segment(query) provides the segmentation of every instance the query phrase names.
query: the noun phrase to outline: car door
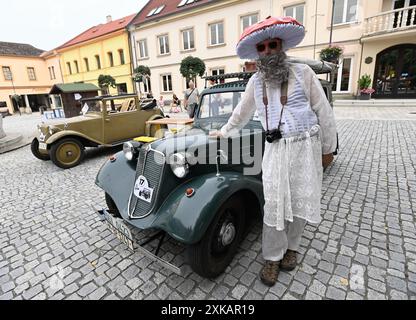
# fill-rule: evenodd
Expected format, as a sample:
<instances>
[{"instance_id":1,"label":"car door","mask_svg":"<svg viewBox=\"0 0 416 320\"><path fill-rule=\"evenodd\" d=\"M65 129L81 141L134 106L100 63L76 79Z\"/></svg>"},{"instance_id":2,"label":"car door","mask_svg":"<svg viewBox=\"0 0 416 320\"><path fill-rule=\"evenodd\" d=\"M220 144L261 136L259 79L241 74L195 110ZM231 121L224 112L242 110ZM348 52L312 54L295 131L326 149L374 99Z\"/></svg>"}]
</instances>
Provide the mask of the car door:
<instances>
[{"instance_id":1,"label":"car door","mask_svg":"<svg viewBox=\"0 0 416 320\"><path fill-rule=\"evenodd\" d=\"M104 139L106 144L115 144L140 136L144 134L145 122L140 115L141 111L136 109L136 108L133 104L131 108L123 108L119 111L109 111L107 107L104 116Z\"/></svg>"}]
</instances>

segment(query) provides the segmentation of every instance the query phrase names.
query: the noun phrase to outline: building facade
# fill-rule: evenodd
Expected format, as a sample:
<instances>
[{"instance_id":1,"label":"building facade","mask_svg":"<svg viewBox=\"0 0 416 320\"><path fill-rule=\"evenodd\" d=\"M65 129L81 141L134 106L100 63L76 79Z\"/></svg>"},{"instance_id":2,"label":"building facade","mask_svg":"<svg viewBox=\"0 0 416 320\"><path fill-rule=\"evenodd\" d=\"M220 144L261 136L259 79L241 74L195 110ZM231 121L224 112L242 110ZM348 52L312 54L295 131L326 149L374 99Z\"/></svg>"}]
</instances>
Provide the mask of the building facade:
<instances>
[{"instance_id":1,"label":"building facade","mask_svg":"<svg viewBox=\"0 0 416 320\"><path fill-rule=\"evenodd\" d=\"M349 97L359 95L358 80L362 75L369 74L372 80L372 85L375 90L373 98L416 98L416 71L415 67L416 41L416 0L306 0L301 1L287 0L273 1L273 11L278 15L293 15L304 24L307 32L304 41L296 48L292 50L289 54L311 58L318 58L320 51L331 43L342 47L344 52L339 62L339 69L333 87L334 92L337 97ZM333 22L331 27L332 15Z\"/></svg>"},{"instance_id":2,"label":"building facade","mask_svg":"<svg viewBox=\"0 0 416 320\"><path fill-rule=\"evenodd\" d=\"M1 69L0 78L0 108L4 109L7 108L10 113L20 112L21 108L25 111L39 111L41 107L51 107L53 103L49 96L49 91L54 84L62 81L59 63L59 59L56 52L45 52L30 45L4 42L0 42L0 65ZM18 100L11 98L18 95Z\"/></svg>"},{"instance_id":3,"label":"building facade","mask_svg":"<svg viewBox=\"0 0 416 320\"><path fill-rule=\"evenodd\" d=\"M140 85L140 92L152 92L155 97L163 96L170 101L174 92L182 100L187 87L187 83L180 73L180 65L182 60L189 56L197 57L204 61L207 74L212 75L239 71L243 70L244 62L237 57L235 49L240 36L245 27L255 23L269 15L269 3L263 0L257 1L238 0L210 1L205 0L195 1L176 0L172 1L151 0L140 12L132 22L130 26L130 37L134 67L142 65L149 67L151 71L151 77ZM200 89L204 87L204 81L198 77L196 86Z\"/></svg>"},{"instance_id":4,"label":"building facade","mask_svg":"<svg viewBox=\"0 0 416 320\"><path fill-rule=\"evenodd\" d=\"M113 21L109 15L107 18L107 23L92 27L56 49L60 56L60 61L62 68L64 83L77 83L81 82L94 84L98 86L98 79L100 75L110 75L116 80L116 88L109 87L108 94L115 94L130 93L134 92L132 76L129 41L126 26L133 19L135 15L129 16Z\"/></svg>"},{"instance_id":5,"label":"building facade","mask_svg":"<svg viewBox=\"0 0 416 320\"><path fill-rule=\"evenodd\" d=\"M375 98L416 98L415 80L416 74L415 68L416 26L416 0L236 0L199 1L189 0L150 0L133 20L129 27L133 63L134 67L144 65L149 67L152 73L139 90L171 98L173 92L182 97L187 86L179 71L181 60L190 55L201 58L206 63L207 75L241 71L245 63L235 55L235 47L244 28L269 16L292 16L305 25L306 33L304 41L296 48L289 51L288 55L319 59L319 52L330 44L341 46L344 52L339 62L339 68L334 78L333 91L336 98L349 98L359 94L358 79L365 74L371 75ZM199 88L204 84L198 80Z\"/></svg>"}]
</instances>

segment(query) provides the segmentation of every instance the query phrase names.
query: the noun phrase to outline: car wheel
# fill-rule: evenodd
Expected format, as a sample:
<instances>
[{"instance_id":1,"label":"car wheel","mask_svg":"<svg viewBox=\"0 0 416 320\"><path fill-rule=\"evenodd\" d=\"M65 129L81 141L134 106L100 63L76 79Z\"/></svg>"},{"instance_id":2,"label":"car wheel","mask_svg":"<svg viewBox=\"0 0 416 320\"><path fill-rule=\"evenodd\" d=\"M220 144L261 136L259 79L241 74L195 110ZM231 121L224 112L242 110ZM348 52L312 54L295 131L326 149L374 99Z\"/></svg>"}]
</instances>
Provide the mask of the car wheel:
<instances>
[{"instance_id":1,"label":"car wheel","mask_svg":"<svg viewBox=\"0 0 416 320\"><path fill-rule=\"evenodd\" d=\"M72 138L67 138L58 141L51 146L50 152L50 156L53 163L59 167L64 169L68 169L77 166L83 159L85 155L84 147L82 143L78 139Z\"/></svg>"},{"instance_id":2,"label":"car wheel","mask_svg":"<svg viewBox=\"0 0 416 320\"><path fill-rule=\"evenodd\" d=\"M115 203L111 197L108 193L105 193L105 199L109 212L115 217L121 218L121 215Z\"/></svg>"},{"instance_id":3,"label":"car wheel","mask_svg":"<svg viewBox=\"0 0 416 320\"><path fill-rule=\"evenodd\" d=\"M37 138L35 138L32 140L31 147L31 151L34 156L38 159L45 161L50 160L50 158L49 154L43 154L39 152L39 142Z\"/></svg>"},{"instance_id":4,"label":"car wheel","mask_svg":"<svg viewBox=\"0 0 416 320\"><path fill-rule=\"evenodd\" d=\"M242 199L238 196L233 196L226 201L221 207L199 243L188 246L187 250L188 260L193 270L200 275L207 278L215 278L221 274L231 262L240 243L243 237L245 221L245 213Z\"/></svg>"}]
</instances>

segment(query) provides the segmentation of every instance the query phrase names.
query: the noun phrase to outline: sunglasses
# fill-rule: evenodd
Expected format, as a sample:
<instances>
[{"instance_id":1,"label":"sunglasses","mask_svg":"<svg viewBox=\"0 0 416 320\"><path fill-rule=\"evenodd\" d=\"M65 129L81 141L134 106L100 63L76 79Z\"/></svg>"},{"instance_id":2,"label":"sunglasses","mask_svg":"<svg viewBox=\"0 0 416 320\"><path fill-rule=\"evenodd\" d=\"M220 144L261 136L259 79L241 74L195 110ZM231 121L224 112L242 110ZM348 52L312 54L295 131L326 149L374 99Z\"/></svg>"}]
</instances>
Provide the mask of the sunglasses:
<instances>
[{"instance_id":1,"label":"sunglasses","mask_svg":"<svg viewBox=\"0 0 416 320\"><path fill-rule=\"evenodd\" d=\"M279 44L278 41L272 41L267 44L260 44L256 45L256 48L258 52L262 52L266 50L266 45L271 49L275 49L277 48Z\"/></svg>"}]
</instances>

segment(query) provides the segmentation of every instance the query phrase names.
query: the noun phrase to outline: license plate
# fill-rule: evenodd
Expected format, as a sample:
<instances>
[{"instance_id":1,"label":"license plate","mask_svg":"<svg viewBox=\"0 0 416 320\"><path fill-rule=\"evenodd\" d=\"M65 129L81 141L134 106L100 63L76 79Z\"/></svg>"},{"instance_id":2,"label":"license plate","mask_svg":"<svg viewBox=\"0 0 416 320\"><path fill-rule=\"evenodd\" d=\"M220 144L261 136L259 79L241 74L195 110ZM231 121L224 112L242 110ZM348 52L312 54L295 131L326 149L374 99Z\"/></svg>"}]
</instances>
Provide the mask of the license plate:
<instances>
[{"instance_id":1,"label":"license plate","mask_svg":"<svg viewBox=\"0 0 416 320\"><path fill-rule=\"evenodd\" d=\"M47 144L45 143L39 143L39 149L46 150L47 150Z\"/></svg>"},{"instance_id":2,"label":"license plate","mask_svg":"<svg viewBox=\"0 0 416 320\"><path fill-rule=\"evenodd\" d=\"M122 219L113 217L106 211L104 211L105 218L108 226L111 232L122 242L127 245L130 250L134 251L134 242L132 234L130 230Z\"/></svg>"}]
</instances>

